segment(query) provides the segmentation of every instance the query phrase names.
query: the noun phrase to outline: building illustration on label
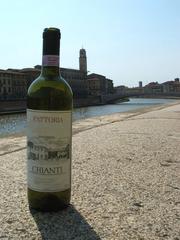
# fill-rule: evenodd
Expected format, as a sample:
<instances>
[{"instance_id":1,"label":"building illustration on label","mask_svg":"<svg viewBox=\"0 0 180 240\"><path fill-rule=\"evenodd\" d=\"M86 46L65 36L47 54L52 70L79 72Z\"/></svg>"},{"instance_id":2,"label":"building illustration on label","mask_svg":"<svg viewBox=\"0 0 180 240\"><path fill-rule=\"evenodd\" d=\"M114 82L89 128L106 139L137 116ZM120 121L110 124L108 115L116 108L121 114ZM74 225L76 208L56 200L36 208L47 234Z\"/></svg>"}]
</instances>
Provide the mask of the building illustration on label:
<instances>
[{"instance_id":1,"label":"building illustration on label","mask_svg":"<svg viewBox=\"0 0 180 240\"><path fill-rule=\"evenodd\" d=\"M66 140L62 142L62 139L54 138L52 140L52 137L39 137L38 139L36 138L28 139L27 145L28 149L28 160L41 161L54 161L54 160L58 161L62 160L62 161L70 158L70 144L68 143L68 139L64 139ZM47 143L50 142L50 144Z\"/></svg>"}]
</instances>

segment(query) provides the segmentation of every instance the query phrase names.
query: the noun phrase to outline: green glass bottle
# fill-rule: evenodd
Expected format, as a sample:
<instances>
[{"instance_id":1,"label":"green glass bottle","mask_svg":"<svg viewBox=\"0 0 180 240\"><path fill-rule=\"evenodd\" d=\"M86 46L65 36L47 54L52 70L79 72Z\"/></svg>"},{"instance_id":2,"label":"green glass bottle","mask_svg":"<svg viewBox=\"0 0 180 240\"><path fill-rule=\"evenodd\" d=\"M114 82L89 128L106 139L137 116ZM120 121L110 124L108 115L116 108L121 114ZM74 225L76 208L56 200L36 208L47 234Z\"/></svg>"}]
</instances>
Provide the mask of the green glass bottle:
<instances>
[{"instance_id":1,"label":"green glass bottle","mask_svg":"<svg viewBox=\"0 0 180 240\"><path fill-rule=\"evenodd\" d=\"M71 188L71 163L72 129L72 110L73 100L72 91L69 85L60 75L59 60L60 36L61 38L60 30L56 28L45 28L43 34L43 56L41 74L30 86L28 90L27 101L27 171L28 193L28 200L30 208L36 209L42 211L58 211L68 206L70 202Z\"/></svg>"}]
</instances>

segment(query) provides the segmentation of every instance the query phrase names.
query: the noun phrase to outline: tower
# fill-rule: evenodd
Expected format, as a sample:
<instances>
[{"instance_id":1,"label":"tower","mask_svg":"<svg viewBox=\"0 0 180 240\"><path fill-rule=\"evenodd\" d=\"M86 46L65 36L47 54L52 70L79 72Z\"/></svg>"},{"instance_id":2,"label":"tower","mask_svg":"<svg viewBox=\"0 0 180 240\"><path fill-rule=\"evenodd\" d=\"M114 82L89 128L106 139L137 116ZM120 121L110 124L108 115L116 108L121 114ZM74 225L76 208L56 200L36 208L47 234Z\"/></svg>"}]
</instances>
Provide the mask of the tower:
<instances>
[{"instance_id":1,"label":"tower","mask_svg":"<svg viewBox=\"0 0 180 240\"><path fill-rule=\"evenodd\" d=\"M139 81L139 88L142 88L142 81Z\"/></svg>"},{"instance_id":2,"label":"tower","mask_svg":"<svg viewBox=\"0 0 180 240\"><path fill-rule=\"evenodd\" d=\"M87 62L86 53L85 49L81 48L83 49L80 49L79 62L79 70L87 73Z\"/></svg>"}]
</instances>

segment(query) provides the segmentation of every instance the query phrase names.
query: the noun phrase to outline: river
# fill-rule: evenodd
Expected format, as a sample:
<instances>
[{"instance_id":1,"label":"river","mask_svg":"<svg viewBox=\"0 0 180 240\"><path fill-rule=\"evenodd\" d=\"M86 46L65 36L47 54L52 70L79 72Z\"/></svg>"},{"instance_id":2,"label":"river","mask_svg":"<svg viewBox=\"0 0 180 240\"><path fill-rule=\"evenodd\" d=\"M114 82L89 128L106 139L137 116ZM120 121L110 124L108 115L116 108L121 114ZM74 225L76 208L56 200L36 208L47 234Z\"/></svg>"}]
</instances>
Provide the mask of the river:
<instances>
[{"instance_id":1,"label":"river","mask_svg":"<svg viewBox=\"0 0 180 240\"><path fill-rule=\"evenodd\" d=\"M114 104L105 105L101 106L96 106L86 107L74 109L73 114L73 121L92 117L105 115L114 113L119 112L125 112L145 107L150 106L169 103L174 101L176 100L168 99L164 99L134 98L130 98L130 101L126 102L117 102ZM12 114L8 115L0 116L0 137L4 137L13 134L24 134L26 129L26 114Z\"/></svg>"}]
</instances>

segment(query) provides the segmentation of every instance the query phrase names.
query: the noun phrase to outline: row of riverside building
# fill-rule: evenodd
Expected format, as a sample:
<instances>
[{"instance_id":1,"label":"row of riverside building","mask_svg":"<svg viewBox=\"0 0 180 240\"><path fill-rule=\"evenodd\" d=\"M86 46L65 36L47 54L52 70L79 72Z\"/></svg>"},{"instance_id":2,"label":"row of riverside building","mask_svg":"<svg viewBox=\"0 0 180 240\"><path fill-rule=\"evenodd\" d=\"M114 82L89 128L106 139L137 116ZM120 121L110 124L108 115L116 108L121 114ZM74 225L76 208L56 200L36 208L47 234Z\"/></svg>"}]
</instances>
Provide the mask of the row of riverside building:
<instances>
[{"instance_id":1,"label":"row of riverside building","mask_svg":"<svg viewBox=\"0 0 180 240\"><path fill-rule=\"evenodd\" d=\"M79 53L79 69L60 68L60 73L63 78L68 82L71 87L73 92L74 98L86 98L89 96L98 96L110 94L114 93L113 81L109 79L102 75L93 73L88 75L87 66L87 62L86 51L82 48ZM0 69L0 100L25 100L27 95L27 90L31 83L40 75L41 69L41 65L37 65L33 68L15 69L10 69L4 70Z\"/></svg>"},{"instance_id":2,"label":"row of riverside building","mask_svg":"<svg viewBox=\"0 0 180 240\"><path fill-rule=\"evenodd\" d=\"M137 87L129 88L123 85L119 86L115 88L116 90L119 94L128 95L144 95L154 95L158 96L158 95L176 96L180 97L180 79L178 78L173 79L175 80L168 81L161 83L155 82L151 82L146 85L143 88L142 81L139 82L139 86Z\"/></svg>"}]
</instances>

